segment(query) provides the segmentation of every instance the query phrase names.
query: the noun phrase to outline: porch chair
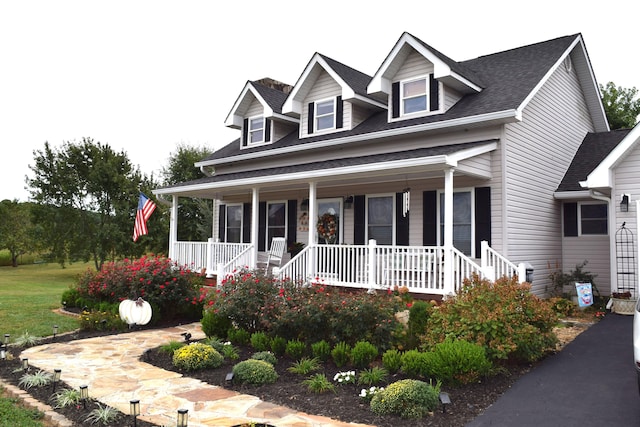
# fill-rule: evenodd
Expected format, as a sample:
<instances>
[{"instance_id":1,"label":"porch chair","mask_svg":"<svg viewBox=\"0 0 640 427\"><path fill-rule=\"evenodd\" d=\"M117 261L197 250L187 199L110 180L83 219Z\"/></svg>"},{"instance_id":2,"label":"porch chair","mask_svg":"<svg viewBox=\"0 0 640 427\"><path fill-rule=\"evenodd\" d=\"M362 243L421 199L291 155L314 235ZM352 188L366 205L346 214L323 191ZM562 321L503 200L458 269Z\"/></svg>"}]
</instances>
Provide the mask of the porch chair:
<instances>
[{"instance_id":1,"label":"porch chair","mask_svg":"<svg viewBox=\"0 0 640 427\"><path fill-rule=\"evenodd\" d=\"M280 267L282 263L283 258L286 251L286 239L283 237L274 237L271 242L270 248L265 261L258 261L258 268L264 268L265 273L270 273L271 267Z\"/></svg>"}]
</instances>

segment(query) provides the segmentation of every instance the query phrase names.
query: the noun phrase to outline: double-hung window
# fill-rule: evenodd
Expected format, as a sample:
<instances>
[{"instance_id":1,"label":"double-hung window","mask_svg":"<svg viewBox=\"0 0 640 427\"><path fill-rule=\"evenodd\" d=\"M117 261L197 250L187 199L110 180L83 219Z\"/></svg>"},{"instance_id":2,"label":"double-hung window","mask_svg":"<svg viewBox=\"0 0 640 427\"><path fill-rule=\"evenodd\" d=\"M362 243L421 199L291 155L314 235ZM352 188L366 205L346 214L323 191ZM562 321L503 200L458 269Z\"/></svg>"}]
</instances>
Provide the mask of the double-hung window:
<instances>
[{"instance_id":1,"label":"double-hung window","mask_svg":"<svg viewBox=\"0 0 640 427\"><path fill-rule=\"evenodd\" d=\"M403 115L427 111L428 101L427 78L421 78L412 80L401 82L401 97L402 113Z\"/></svg>"},{"instance_id":2,"label":"double-hung window","mask_svg":"<svg viewBox=\"0 0 640 427\"><path fill-rule=\"evenodd\" d=\"M225 242L230 243L240 243L242 240L242 231L243 209L243 205L227 205L226 210L226 227L225 225L226 235Z\"/></svg>"},{"instance_id":3,"label":"double-hung window","mask_svg":"<svg viewBox=\"0 0 640 427\"><path fill-rule=\"evenodd\" d=\"M367 199L367 238L376 240L378 244L385 245L394 245L394 196L369 196Z\"/></svg>"},{"instance_id":4,"label":"double-hung window","mask_svg":"<svg viewBox=\"0 0 640 427\"><path fill-rule=\"evenodd\" d=\"M470 256L474 256L473 224L472 219L474 216L472 195L472 191L456 191L453 195L453 243L455 247L466 255ZM439 212L440 222L440 242L444 245L444 219L445 201L444 203L445 194L440 192L440 208Z\"/></svg>"},{"instance_id":5,"label":"double-hung window","mask_svg":"<svg viewBox=\"0 0 640 427\"><path fill-rule=\"evenodd\" d=\"M270 247L270 243L274 237L286 237L286 202L268 202L267 213L267 247Z\"/></svg>"},{"instance_id":6,"label":"double-hung window","mask_svg":"<svg viewBox=\"0 0 640 427\"><path fill-rule=\"evenodd\" d=\"M335 113L336 111L335 98L330 99L322 101L315 102L315 131L319 131L331 129L335 129Z\"/></svg>"},{"instance_id":7,"label":"double-hung window","mask_svg":"<svg viewBox=\"0 0 640 427\"><path fill-rule=\"evenodd\" d=\"M607 204L599 203L584 203L580 205L580 235L605 235L608 233Z\"/></svg>"},{"instance_id":8,"label":"double-hung window","mask_svg":"<svg viewBox=\"0 0 640 427\"><path fill-rule=\"evenodd\" d=\"M264 119L261 115L260 117L256 117L249 119L249 129L248 133L249 137L249 144L261 143L265 141L265 132Z\"/></svg>"}]
</instances>

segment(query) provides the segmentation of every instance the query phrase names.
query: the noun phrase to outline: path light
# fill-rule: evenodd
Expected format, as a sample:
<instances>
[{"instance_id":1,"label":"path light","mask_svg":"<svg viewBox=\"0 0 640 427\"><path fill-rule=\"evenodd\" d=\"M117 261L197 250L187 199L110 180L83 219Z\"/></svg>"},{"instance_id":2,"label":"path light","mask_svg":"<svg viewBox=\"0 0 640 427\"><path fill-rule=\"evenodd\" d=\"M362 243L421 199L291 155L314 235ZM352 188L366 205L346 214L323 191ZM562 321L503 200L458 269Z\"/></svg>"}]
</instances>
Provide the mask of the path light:
<instances>
[{"instance_id":1,"label":"path light","mask_svg":"<svg viewBox=\"0 0 640 427\"><path fill-rule=\"evenodd\" d=\"M9 343L10 335L11 334L4 334L4 342L5 346Z\"/></svg>"},{"instance_id":2,"label":"path light","mask_svg":"<svg viewBox=\"0 0 640 427\"><path fill-rule=\"evenodd\" d=\"M25 373L28 371L29 367L29 365L28 358L23 358L22 361L22 368Z\"/></svg>"},{"instance_id":3,"label":"path light","mask_svg":"<svg viewBox=\"0 0 640 427\"><path fill-rule=\"evenodd\" d=\"M446 413L446 407L451 404L450 395L446 392L440 392L439 395L439 399L442 405L442 409L443 413Z\"/></svg>"},{"instance_id":4,"label":"path light","mask_svg":"<svg viewBox=\"0 0 640 427\"><path fill-rule=\"evenodd\" d=\"M226 374L225 381L228 384L232 383L234 375L233 372L230 372Z\"/></svg>"},{"instance_id":5,"label":"path light","mask_svg":"<svg viewBox=\"0 0 640 427\"><path fill-rule=\"evenodd\" d=\"M58 329L59 329L58 325L53 325L53 338L55 341L56 336L58 333Z\"/></svg>"},{"instance_id":6,"label":"path light","mask_svg":"<svg viewBox=\"0 0 640 427\"><path fill-rule=\"evenodd\" d=\"M133 423L134 427L138 426L137 425L137 416L140 415L140 401L136 399L134 400L130 400L130 414L133 418L134 422Z\"/></svg>"},{"instance_id":7,"label":"path light","mask_svg":"<svg viewBox=\"0 0 640 427\"><path fill-rule=\"evenodd\" d=\"M1 347L0 345L0 359L4 361L6 360L7 354L6 348L3 344Z\"/></svg>"},{"instance_id":8,"label":"path light","mask_svg":"<svg viewBox=\"0 0 640 427\"><path fill-rule=\"evenodd\" d=\"M186 409L178 409L177 423L177 427L188 427L188 410Z\"/></svg>"},{"instance_id":9,"label":"path light","mask_svg":"<svg viewBox=\"0 0 640 427\"><path fill-rule=\"evenodd\" d=\"M82 400L84 409L86 409L86 402L89 396L88 393L88 387L87 385L83 385L81 386L80 387L80 399Z\"/></svg>"},{"instance_id":10,"label":"path light","mask_svg":"<svg viewBox=\"0 0 640 427\"><path fill-rule=\"evenodd\" d=\"M53 393L55 393L56 386L59 381L60 381L61 375L61 369L54 369L54 372L52 380L53 386Z\"/></svg>"},{"instance_id":11,"label":"path light","mask_svg":"<svg viewBox=\"0 0 640 427\"><path fill-rule=\"evenodd\" d=\"M192 334L188 332L185 332L180 334L184 337L184 341L188 343L192 336Z\"/></svg>"}]
</instances>

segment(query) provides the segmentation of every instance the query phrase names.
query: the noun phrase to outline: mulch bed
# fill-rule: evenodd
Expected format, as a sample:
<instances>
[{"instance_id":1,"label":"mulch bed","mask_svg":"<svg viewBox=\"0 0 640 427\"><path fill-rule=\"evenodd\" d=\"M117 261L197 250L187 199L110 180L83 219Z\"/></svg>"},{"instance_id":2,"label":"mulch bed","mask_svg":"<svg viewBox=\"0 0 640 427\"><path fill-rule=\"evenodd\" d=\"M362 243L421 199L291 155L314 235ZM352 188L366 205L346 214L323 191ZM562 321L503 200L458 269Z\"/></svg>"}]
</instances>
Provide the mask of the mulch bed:
<instances>
[{"instance_id":1,"label":"mulch bed","mask_svg":"<svg viewBox=\"0 0 640 427\"><path fill-rule=\"evenodd\" d=\"M275 367L280 377L276 383L257 387L234 383L226 383L225 378L235 362L227 361L221 368L192 372L182 372L174 367L170 355L162 352L158 349L154 349L143 357L145 361L163 369L180 372L187 376L200 379L210 384L256 396L265 401L281 405L310 414L320 415L344 421L373 425L380 427L415 426L445 426L450 427L463 426L476 417L502 394L522 375L530 369L530 365L504 367L499 374L470 385L455 387L443 386L442 390L449 393L452 401L444 413L440 408L431 415L420 420L407 420L394 416L377 416L370 410L368 402L358 396L362 386L352 385L336 386L335 393L331 392L318 394L310 392L302 382L306 377L291 373L286 369L291 365L292 361L282 356ZM75 423L74 426L87 426L86 418L91 410L98 407L96 402L88 401L86 410L80 405L55 410ZM17 386L23 372L14 372L20 369L20 362L17 358L0 363L0 377L6 382ZM31 388L28 392L37 400L50 404L52 388L48 387ZM95 332L79 332L55 338L57 342L86 338L101 335ZM319 373L325 373L328 379L332 380L336 372L352 369L347 367L339 369L331 362L326 362ZM121 413L117 420L105 427L120 427L132 424L131 417ZM249 358L254 351L249 347L240 349L240 361ZM389 377L387 383L405 378L400 374ZM137 426L150 427L155 425L138 420ZM11 346L9 351L17 356L22 350ZM57 390L67 386L63 383L59 383Z\"/></svg>"}]
</instances>

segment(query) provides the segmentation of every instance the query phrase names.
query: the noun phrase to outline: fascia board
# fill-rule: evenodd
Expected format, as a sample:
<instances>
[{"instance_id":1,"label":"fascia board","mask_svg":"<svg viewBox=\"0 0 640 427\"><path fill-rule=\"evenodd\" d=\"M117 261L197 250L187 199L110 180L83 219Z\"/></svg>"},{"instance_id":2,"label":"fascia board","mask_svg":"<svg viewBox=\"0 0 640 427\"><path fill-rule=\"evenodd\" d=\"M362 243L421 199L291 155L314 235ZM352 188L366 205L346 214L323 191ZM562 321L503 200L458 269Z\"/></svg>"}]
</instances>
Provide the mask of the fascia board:
<instances>
[{"instance_id":1,"label":"fascia board","mask_svg":"<svg viewBox=\"0 0 640 427\"><path fill-rule=\"evenodd\" d=\"M449 157L457 162L465 160L497 149L497 142L492 142L479 146L461 150L449 155Z\"/></svg>"},{"instance_id":2,"label":"fascia board","mask_svg":"<svg viewBox=\"0 0 640 427\"><path fill-rule=\"evenodd\" d=\"M415 133L442 129L452 127L460 127L478 124L485 122L498 121L521 120L514 109L502 111L440 122L431 123L403 128L399 128L367 134L355 135L347 137L302 144L293 146L269 150L268 153L264 151L243 154L227 158L204 161L196 163L196 167L205 166L212 166L229 163L231 161L242 161L251 160L264 157L265 155L274 156L316 149L327 148L344 144L375 139L380 139L407 135Z\"/></svg>"},{"instance_id":3,"label":"fascia board","mask_svg":"<svg viewBox=\"0 0 640 427\"><path fill-rule=\"evenodd\" d=\"M367 93L372 94L380 92L389 93L391 92L391 85L388 79L384 75L387 71L404 45L411 36L405 32L401 36L378 69L367 86Z\"/></svg>"},{"instance_id":4,"label":"fascia board","mask_svg":"<svg viewBox=\"0 0 640 427\"><path fill-rule=\"evenodd\" d=\"M591 191L587 190L583 190L579 191L558 191L553 193L554 198L558 200L564 200L583 199L591 197Z\"/></svg>"},{"instance_id":5,"label":"fascia board","mask_svg":"<svg viewBox=\"0 0 640 427\"><path fill-rule=\"evenodd\" d=\"M262 105L263 109L263 117L273 117L273 110L264 99L253 87L250 82L248 82L240 95L237 100L225 121L225 125L229 127L234 126L238 126L242 125L243 115L235 114L240 105L248 94L250 92L258 101Z\"/></svg>"}]
</instances>

